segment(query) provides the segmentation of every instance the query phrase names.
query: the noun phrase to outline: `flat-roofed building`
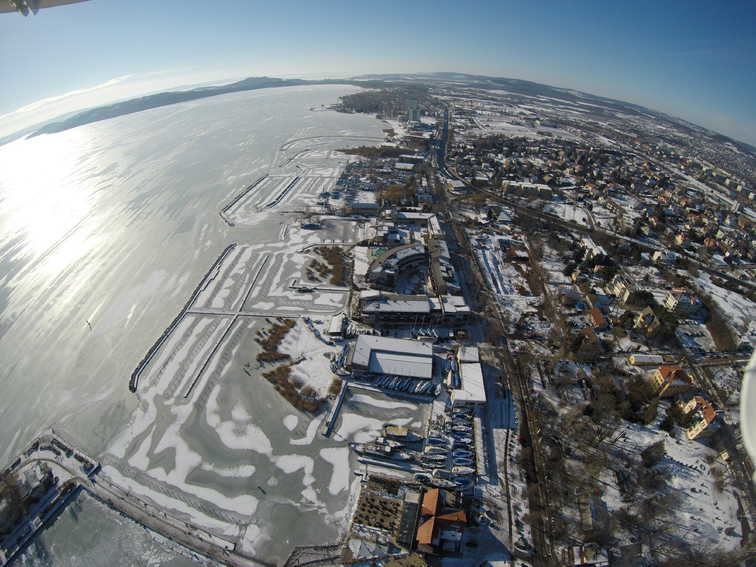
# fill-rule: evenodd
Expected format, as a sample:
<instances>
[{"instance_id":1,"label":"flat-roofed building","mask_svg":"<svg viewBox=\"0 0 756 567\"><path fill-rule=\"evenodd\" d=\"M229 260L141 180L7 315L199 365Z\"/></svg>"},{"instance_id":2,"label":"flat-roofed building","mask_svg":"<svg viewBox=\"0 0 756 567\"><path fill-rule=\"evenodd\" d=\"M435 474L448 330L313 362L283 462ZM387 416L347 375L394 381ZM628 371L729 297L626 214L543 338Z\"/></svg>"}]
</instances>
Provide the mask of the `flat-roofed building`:
<instances>
[{"instance_id":1,"label":"flat-roofed building","mask_svg":"<svg viewBox=\"0 0 756 567\"><path fill-rule=\"evenodd\" d=\"M359 302L359 314L363 320L374 325L416 325L464 322L472 314L469 307L461 296L445 296L438 298L425 295L411 295L397 294L373 290L366 290L360 293Z\"/></svg>"},{"instance_id":2,"label":"flat-roofed building","mask_svg":"<svg viewBox=\"0 0 756 567\"><path fill-rule=\"evenodd\" d=\"M486 396L483 376L481 364L477 362L462 362L459 366L459 372L461 380L461 385L460 389L452 390L451 397L453 406L464 405L486 404Z\"/></svg>"},{"instance_id":3,"label":"flat-roofed building","mask_svg":"<svg viewBox=\"0 0 756 567\"><path fill-rule=\"evenodd\" d=\"M637 354L633 354L628 357L629 364L636 366L655 366L663 364L664 360L662 356L658 355Z\"/></svg>"},{"instance_id":4,"label":"flat-roofed building","mask_svg":"<svg viewBox=\"0 0 756 567\"><path fill-rule=\"evenodd\" d=\"M360 296L360 312L364 320L373 324L400 323L414 324L430 322L432 307L427 295L404 295L380 292L376 293L370 293L362 292Z\"/></svg>"},{"instance_id":5,"label":"flat-roofed building","mask_svg":"<svg viewBox=\"0 0 756 567\"><path fill-rule=\"evenodd\" d=\"M480 355L479 348L475 346L464 346L459 348L458 354L458 358L461 363L469 363L480 362Z\"/></svg>"},{"instance_id":6,"label":"flat-roofed building","mask_svg":"<svg viewBox=\"0 0 756 567\"><path fill-rule=\"evenodd\" d=\"M431 287L437 295L456 294L461 293L461 286L455 270L452 264L448 247L446 243L443 239L437 238L428 241L428 249L430 258L429 271L429 282Z\"/></svg>"},{"instance_id":7,"label":"flat-roofed building","mask_svg":"<svg viewBox=\"0 0 756 567\"><path fill-rule=\"evenodd\" d=\"M339 313L331 318L329 325L328 331L328 335L332 337L339 337L343 336L343 332L346 320L346 317L344 313Z\"/></svg>"},{"instance_id":8,"label":"flat-roofed building","mask_svg":"<svg viewBox=\"0 0 756 567\"><path fill-rule=\"evenodd\" d=\"M400 376L425 379L431 379L433 375L433 354L432 345L419 341L383 337L367 335L360 335L357 340L352 351L349 363L353 372L360 372Z\"/></svg>"}]
</instances>

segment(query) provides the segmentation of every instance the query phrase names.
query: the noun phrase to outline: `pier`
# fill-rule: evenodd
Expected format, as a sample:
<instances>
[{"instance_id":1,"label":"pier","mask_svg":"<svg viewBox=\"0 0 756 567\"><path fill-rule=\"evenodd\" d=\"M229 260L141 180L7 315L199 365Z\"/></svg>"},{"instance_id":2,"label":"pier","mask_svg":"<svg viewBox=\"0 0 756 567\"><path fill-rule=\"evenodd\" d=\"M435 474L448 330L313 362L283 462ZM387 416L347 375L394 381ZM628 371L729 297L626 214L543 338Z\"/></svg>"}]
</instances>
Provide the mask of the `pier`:
<instances>
[{"instance_id":1,"label":"pier","mask_svg":"<svg viewBox=\"0 0 756 567\"><path fill-rule=\"evenodd\" d=\"M298 176L292 179L292 180L280 194L276 198L264 206L267 208L271 208L279 204L283 199L299 181L301 178Z\"/></svg>"},{"instance_id":2,"label":"pier","mask_svg":"<svg viewBox=\"0 0 756 567\"><path fill-rule=\"evenodd\" d=\"M330 437L336 422L349 387L347 380L342 380L341 387L337 397L322 427L322 435L325 437Z\"/></svg>"},{"instance_id":3,"label":"pier","mask_svg":"<svg viewBox=\"0 0 756 567\"><path fill-rule=\"evenodd\" d=\"M289 288L295 290L318 292L347 293L351 292L351 288L345 287L327 285L313 284L301 284L298 279L294 278L289 284Z\"/></svg>"},{"instance_id":4,"label":"pier","mask_svg":"<svg viewBox=\"0 0 756 567\"><path fill-rule=\"evenodd\" d=\"M226 215L237 203L251 192L263 182L268 176L264 175L247 187L236 196L226 205L222 208L219 214L224 221L230 226L234 226L234 223L228 219Z\"/></svg>"},{"instance_id":5,"label":"pier","mask_svg":"<svg viewBox=\"0 0 756 567\"><path fill-rule=\"evenodd\" d=\"M169 337L190 309L205 286L207 282L211 279L211 275L218 270L223 261L228 255L237 245L237 243L233 243L226 247L199 283L185 304L183 308L160 337L150 348L143 359L140 361L130 377L129 386L130 391L136 392L140 376L163 344Z\"/></svg>"},{"instance_id":6,"label":"pier","mask_svg":"<svg viewBox=\"0 0 756 567\"><path fill-rule=\"evenodd\" d=\"M100 464L67 441L52 429L34 440L20 456L4 469L5 474L17 477L41 464L50 470L55 480L39 503L30 510L11 534L2 540L0 548L0 566L6 566L25 549L42 530L52 522L79 491L83 490L122 515L190 550L226 565L237 567L272 567L274 565L237 552L235 543L172 516L159 506L141 499L115 483L102 473Z\"/></svg>"}]
</instances>

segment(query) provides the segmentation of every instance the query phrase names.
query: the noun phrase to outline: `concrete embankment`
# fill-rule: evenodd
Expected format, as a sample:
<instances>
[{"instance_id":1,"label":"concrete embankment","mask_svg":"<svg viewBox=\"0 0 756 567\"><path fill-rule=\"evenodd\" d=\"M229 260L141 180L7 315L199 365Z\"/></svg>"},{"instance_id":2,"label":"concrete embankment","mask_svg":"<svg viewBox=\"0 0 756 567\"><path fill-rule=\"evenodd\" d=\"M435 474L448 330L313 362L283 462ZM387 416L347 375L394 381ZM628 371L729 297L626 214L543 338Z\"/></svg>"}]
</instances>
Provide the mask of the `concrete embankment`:
<instances>
[{"instance_id":1,"label":"concrete embankment","mask_svg":"<svg viewBox=\"0 0 756 567\"><path fill-rule=\"evenodd\" d=\"M236 196L226 205L222 208L219 214L224 221L230 226L234 226L234 223L228 219L226 215L230 209L232 209L239 201L245 197L263 182L269 176L264 175L247 187Z\"/></svg>"},{"instance_id":2,"label":"concrete embankment","mask_svg":"<svg viewBox=\"0 0 756 567\"><path fill-rule=\"evenodd\" d=\"M298 176L293 179L279 195L272 201L265 205L266 208L270 208L279 204L281 201L291 190L298 182L301 178Z\"/></svg>"},{"instance_id":3,"label":"concrete embankment","mask_svg":"<svg viewBox=\"0 0 756 567\"><path fill-rule=\"evenodd\" d=\"M131 520L181 545L194 552L224 564L241 567L274 567L274 564L258 560L239 551L235 543L172 515L159 505L143 499L130 490L120 486L106 476L101 470L100 464L60 437L58 433L51 431L35 439L24 452L5 469L6 473L23 474L26 468L42 463L52 471L56 481L49 491L47 499L31 511L31 515L17 528L18 535L11 548L0 554L0 565L5 565L15 557L46 527L52 523L57 516L75 497L79 490L84 490L100 501Z\"/></svg>"},{"instance_id":4,"label":"concrete embankment","mask_svg":"<svg viewBox=\"0 0 756 567\"><path fill-rule=\"evenodd\" d=\"M237 243L233 243L227 246L211 267L206 273L185 304L183 308L159 338L150 348L132 373L129 383L129 388L132 392L136 392L140 376L159 349L178 325L194 303L201 292L212 278L210 277L220 266L229 253L237 246Z\"/></svg>"},{"instance_id":5,"label":"concrete embankment","mask_svg":"<svg viewBox=\"0 0 756 567\"><path fill-rule=\"evenodd\" d=\"M323 425L322 432L323 436L328 437L330 436L337 420L346 395L348 391L348 383L346 380L342 380L340 391Z\"/></svg>"}]
</instances>

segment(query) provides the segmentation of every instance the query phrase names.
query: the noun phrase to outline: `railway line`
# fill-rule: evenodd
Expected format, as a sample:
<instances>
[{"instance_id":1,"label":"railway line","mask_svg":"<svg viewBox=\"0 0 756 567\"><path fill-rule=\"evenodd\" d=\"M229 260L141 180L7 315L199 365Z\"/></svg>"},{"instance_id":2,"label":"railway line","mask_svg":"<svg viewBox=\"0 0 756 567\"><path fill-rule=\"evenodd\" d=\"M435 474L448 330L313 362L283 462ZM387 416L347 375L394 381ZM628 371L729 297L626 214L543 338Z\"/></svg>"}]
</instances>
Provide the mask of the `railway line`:
<instances>
[{"instance_id":1,"label":"railway line","mask_svg":"<svg viewBox=\"0 0 756 567\"><path fill-rule=\"evenodd\" d=\"M529 559L535 567L550 567L557 564L552 544L552 519L549 512L547 496L541 480L546 479L541 461L540 446L534 433L538 431L528 387L523 378L521 370L512 355L506 337L501 337L494 347L502 355L508 371L502 373L502 386L508 387L512 396L516 394L523 414L522 433L524 443L528 443L532 446L533 464L528 485L528 497L531 518L536 518L531 524L534 552ZM448 217L458 244L452 248L464 252L477 286L488 293L479 294L478 301L483 300L495 315L504 330L506 327L495 293L486 279L478 258L474 253L464 228L458 222L449 208ZM503 476L508 508L508 532L512 541L514 535L511 508L511 496L509 484L509 446L511 431L507 430ZM445 117L444 134L439 142L436 163L438 171L442 176L446 171L444 155L448 133L448 111ZM443 203L448 204L448 196L444 188L440 196Z\"/></svg>"}]
</instances>

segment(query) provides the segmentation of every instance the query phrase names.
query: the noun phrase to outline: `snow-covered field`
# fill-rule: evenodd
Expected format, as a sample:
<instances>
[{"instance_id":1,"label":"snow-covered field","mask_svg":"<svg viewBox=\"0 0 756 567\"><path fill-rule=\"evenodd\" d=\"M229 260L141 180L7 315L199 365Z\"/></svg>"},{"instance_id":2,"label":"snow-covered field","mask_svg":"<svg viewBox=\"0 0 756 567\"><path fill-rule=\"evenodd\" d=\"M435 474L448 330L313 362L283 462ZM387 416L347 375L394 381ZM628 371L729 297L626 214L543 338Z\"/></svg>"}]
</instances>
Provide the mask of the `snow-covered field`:
<instances>
[{"instance_id":1,"label":"snow-covered field","mask_svg":"<svg viewBox=\"0 0 756 567\"><path fill-rule=\"evenodd\" d=\"M714 470L726 471L724 464L716 459L717 453L697 441L688 441L681 430L677 428L674 437L658 429L654 423L651 427L634 424L625 424L625 435L620 442L625 450L638 453L659 440L664 441L665 455L656 467L668 475L667 487L678 497L678 503L666 513L674 526L674 533L694 548L712 548L734 549L740 546L741 528L738 518L737 500L732 488L726 487L720 491L715 486ZM605 499L610 512L627 505L618 501L618 491L605 491Z\"/></svg>"},{"instance_id":2,"label":"snow-covered field","mask_svg":"<svg viewBox=\"0 0 756 567\"><path fill-rule=\"evenodd\" d=\"M587 227L591 227L589 212L582 207L570 204L556 203L549 203L544 207L544 211L558 216L567 221L574 222Z\"/></svg>"},{"instance_id":3,"label":"snow-covered field","mask_svg":"<svg viewBox=\"0 0 756 567\"><path fill-rule=\"evenodd\" d=\"M279 349L280 352L290 355L292 359L302 361L292 367L292 378L302 384L312 387L321 398L326 396L334 376L330 367L330 356L338 353L341 349L340 345L328 344L324 334L327 330L328 322L327 317L323 323L314 327L321 333L319 338L302 320L298 320L293 328L288 332Z\"/></svg>"},{"instance_id":4,"label":"snow-covered field","mask_svg":"<svg viewBox=\"0 0 756 567\"><path fill-rule=\"evenodd\" d=\"M750 322L756 319L756 304L740 294L732 292L716 285L712 282L709 274L701 272L695 279L695 283L711 296L730 324L737 333L743 333Z\"/></svg>"}]
</instances>

